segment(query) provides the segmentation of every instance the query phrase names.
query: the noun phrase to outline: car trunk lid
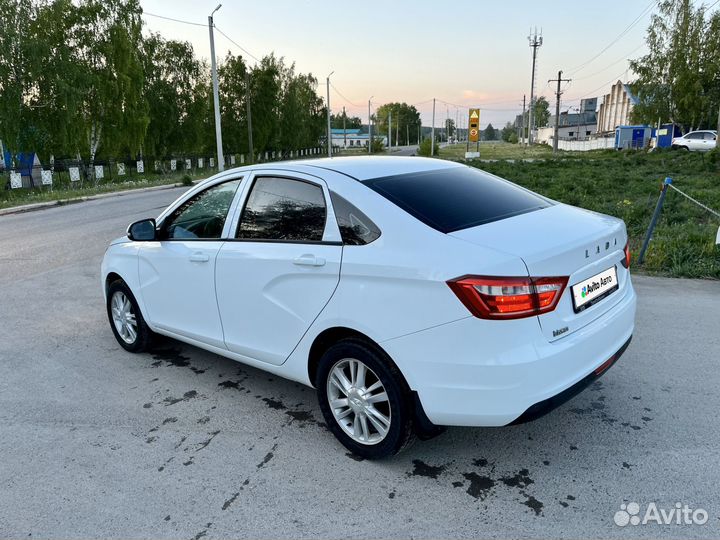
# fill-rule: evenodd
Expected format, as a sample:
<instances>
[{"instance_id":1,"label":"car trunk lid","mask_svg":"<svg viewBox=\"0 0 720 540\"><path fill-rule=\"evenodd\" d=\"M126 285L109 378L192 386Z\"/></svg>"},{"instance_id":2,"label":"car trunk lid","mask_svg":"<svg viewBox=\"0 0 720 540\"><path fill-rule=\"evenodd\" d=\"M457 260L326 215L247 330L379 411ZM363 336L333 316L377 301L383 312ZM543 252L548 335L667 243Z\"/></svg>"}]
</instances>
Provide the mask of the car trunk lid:
<instances>
[{"instance_id":1,"label":"car trunk lid","mask_svg":"<svg viewBox=\"0 0 720 540\"><path fill-rule=\"evenodd\" d=\"M454 237L479 245L485 246L522 258L531 277L569 276L568 284L555 310L538 316L543 333L549 341L554 341L577 331L609 310L624 296L629 273L621 263L625 259L623 250L627 240L624 223L618 219L562 204L557 204L550 207L499 221L450 233ZM573 299L572 287L613 268L616 272L617 289L581 311L577 311Z\"/></svg>"}]
</instances>

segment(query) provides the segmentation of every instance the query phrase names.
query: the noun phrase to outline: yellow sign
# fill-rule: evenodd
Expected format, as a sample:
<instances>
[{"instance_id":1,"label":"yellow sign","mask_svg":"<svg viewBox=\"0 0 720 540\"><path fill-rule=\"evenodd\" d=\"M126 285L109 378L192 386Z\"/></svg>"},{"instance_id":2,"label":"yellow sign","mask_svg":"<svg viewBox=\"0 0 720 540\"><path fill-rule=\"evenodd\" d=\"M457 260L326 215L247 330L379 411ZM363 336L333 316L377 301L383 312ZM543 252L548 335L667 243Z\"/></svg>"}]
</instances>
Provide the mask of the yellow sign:
<instances>
[{"instance_id":1,"label":"yellow sign","mask_svg":"<svg viewBox=\"0 0 720 540\"><path fill-rule=\"evenodd\" d=\"M479 142L479 129L480 113L480 109L474 108L476 109L470 109L469 114L469 142Z\"/></svg>"}]
</instances>

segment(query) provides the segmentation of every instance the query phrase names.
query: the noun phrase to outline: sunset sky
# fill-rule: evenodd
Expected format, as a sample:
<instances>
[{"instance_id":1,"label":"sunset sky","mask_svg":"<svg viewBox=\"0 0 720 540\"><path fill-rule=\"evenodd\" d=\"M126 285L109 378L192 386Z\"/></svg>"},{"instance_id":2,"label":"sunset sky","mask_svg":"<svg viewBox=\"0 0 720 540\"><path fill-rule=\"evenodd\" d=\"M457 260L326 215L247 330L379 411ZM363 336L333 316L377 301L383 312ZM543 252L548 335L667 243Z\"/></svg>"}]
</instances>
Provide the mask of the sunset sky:
<instances>
[{"instance_id":1,"label":"sunset sky","mask_svg":"<svg viewBox=\"0 0 720 540\"><path fill-rule=\"evenodd\" d=\"M602 95L618 77L625 82L630 75L627 60L645 53L644 38L655 4L646 0L611 0L589 3L565 0L541 2L523 1L504 2L416 0L412 1L274 0L241 2L226 0L215 16L215 25L236 43L258 58L273 51L302 72L310 72L319 79L318 93L325 98L325 77L333 70L330 100L334 113L346 107L348 114L367 118L367 99L373 95L373 108L389 101L405 101L421 110L424 125L431 125L432 97L447 103L437 102L436 125L441 125L446 116L467 115L465 107L478 106L482 109L481 125L502 126L520 112L523 94L530 95L531 53L527 37L532 26L542 31L544 42L539 50L537 78L538 95L545 95L554 106L554 85L547 82L562 68L564 78L574 79L564 86L561 111L578 104L581 98ZM161 33L164 37L191 41L198 56L210 58L207 17L218 1L166 0L141 0L147 30ZM228 51L248 56L227 38L216 32L216 50L219 58ZM163 19L149 14L165 16L205 25L197 26Z\"/></svg>"}]
</instances>

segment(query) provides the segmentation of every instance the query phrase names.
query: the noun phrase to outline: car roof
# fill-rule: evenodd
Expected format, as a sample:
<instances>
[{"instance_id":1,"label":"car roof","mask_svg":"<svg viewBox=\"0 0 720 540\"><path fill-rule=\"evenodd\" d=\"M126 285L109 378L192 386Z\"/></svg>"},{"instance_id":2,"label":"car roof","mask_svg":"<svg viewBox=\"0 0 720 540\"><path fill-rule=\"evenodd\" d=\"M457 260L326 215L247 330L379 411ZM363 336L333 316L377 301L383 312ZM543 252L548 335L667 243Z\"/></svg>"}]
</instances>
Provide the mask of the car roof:
<instances>
[{"instance_id":1,"label":"car roof","mask_svg":"<svg viewBox=\"0 0 720 540\"><path fill-rule=\"evenodd\" d=\"M463 167L462 164L446 160L405 156L354 156L344 157L266 162L232 168L208 178L197 184L204 186L213 181L230 178L234 175L267 169L310 174L317 174L322 170L333 171L346 176L354 180L363 181L402 174Z\"/></svg>"},{"instance_id":2,"label":"car roof","mask_svg":"<svg viewBox=\"0 0 720 540\"><path fill-rule=\"evenodd\" d=\"M453 167L462 167L461 164L443 160L419 157L391 156L354 156L350 157L327 158L298 162L308 166L334 171L351 177L361 181L382 177L408 173L445 169Z\"/></svg>"}]
</instances>

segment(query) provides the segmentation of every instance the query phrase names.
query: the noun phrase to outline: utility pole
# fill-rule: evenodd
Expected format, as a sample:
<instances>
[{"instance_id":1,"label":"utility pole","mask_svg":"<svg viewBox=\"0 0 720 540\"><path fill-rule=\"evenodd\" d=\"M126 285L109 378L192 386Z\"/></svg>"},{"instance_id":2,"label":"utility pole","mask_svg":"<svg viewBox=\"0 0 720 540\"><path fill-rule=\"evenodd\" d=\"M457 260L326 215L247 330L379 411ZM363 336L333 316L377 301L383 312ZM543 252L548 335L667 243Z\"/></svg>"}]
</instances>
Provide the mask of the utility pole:
<instances>
[{"instance_id":1,"label":"utility pole","mask_svg":"<svg viewBox=\"0 0 720 540\"><path fill-rule=\"evenodd\" d=\"M519 140L519 141L522 146L524 140L525 134L525 119L526 99L526 95L523 95L523 101L521 121L521 130Z\"/></svg>"},{"instance_id":2,"label":"utility pole","mask_svg":"<svg viewBox=\"0 0 720 540\"><path fill-rule=\"evenodd\" d=\"M371 99L375 96L371 96L368 100L368 154L372 154L372 133L371 112Z\"/></svg>"},{"instance_id":3,"label":"utility pole","mask_svg":"<svg viewBox=\"0 0 720 540\"><path fill-rule=\"evenodd\" d=\"M245 73L246 91L246 112L248 128L248 139L249 161L250 164L254 163L254 159L255 157L254 152L251 107L251 92L249 71L246 69Z\"/></svg>"},{"instance_id":4,"label":"utility pole","mask_svg":"<svg viewBox=\"0 0 720 540\"><path fill-rule=\"evenodd\" d=\"M213 15L221 8L222 4L219 4L208 17L210 45L213 90L214 104L215 126L218 169L219 172L224 171L224 160L222 144L221 119L220 115L219 96L218 80L214 40L214 24Z\"/></svg>"},{"instance_id":5,"label":"utility pole","mask_svg":"<svg viewBox=\"0 0 720 540\"><path fill-rule=\"evenodd\" d=\"M562 79L562 69L558 73L557 79L552 79L548 80L548 83L553 82L557 82L556 99L556 110L554 131L553 146L553 153L556 154L558 150L558 141L560 116L560 98L562 94L561 87L561 82L570 82L572 79Z\"/></svg>"},{"instance_id":6,"label":"utility pole","mask_svg":"<svg viewBox=\"0 0 720 540\"><path fill-rule=\"evenodd\" d=\"M391 129L392 121L392 111L389 111L388 122L388 147L391 152L392 149L392 127Z\"/></svg>"},{"instance_id":7,"label":"utility pole","mask_svg":"<svg viewBox=\"0 0 720 540\"><path fill-rule=\"evenodd\" d=\"M347 144L346 127L346 113L344 105L343 108L343 124L344 144L344 148L347 148Z\"/></svg>"},{"instance_id":8,"label":"utility pole","mask_svg":"<svg viewBox=\"0 0 720 540\"><path fill-rule=\"evenodd\" d=\"M716 140L716 144L720 145L720 108L719 106L718 113L717 133Z\"/></svg>"},{"instance_id":9,"label":"utility pole","mask_svg":"<svg viewBox=\"0 0 720 540\"><path fill-rule=\"evenodd\" d=\"M532 145L532 132L534 125L534 110L533 112L535 96L534 95L536 75L536 66L537 50L541 45L542 47L543 39L542 35L538 36L536 28L534 33L528 36L529 45L532 49L532 65L531 88L529 107L528 136L528 145Z\"/></svg>"},{"instance_id":10,"label":"utility pole","mask_svg":"<svg viewBox=\"0 0 720 540\"><path fill-rule=\"evenodd\" d=\"M431 134L431 157L434 156L435 136L434 138L435 128L435 106L436 100L434 97L433 100L432 123Z\"/></svg>"},{"instance_id":11,"label":"utility pole","mask_svg":"<svg viewBox=\"0 0 720 540\"><path fill-rule=\"evenodd\" d=\"M331 127L331 120L330 97L330 76L335 72L333 71L328 75L326 79L327 87L327 141L328 157L331 158L332 156L332 150Z\"/></svg>"},{"instance_id":12,"label":"utility pole","mask_svg":"<svg viewBox=\"0 0 720 540\"><path fill-rule=\"evenodd\" d=\"M410 146L409 137L409 124L406 124L406 146Z\"/></svg>"}]
</instances>

